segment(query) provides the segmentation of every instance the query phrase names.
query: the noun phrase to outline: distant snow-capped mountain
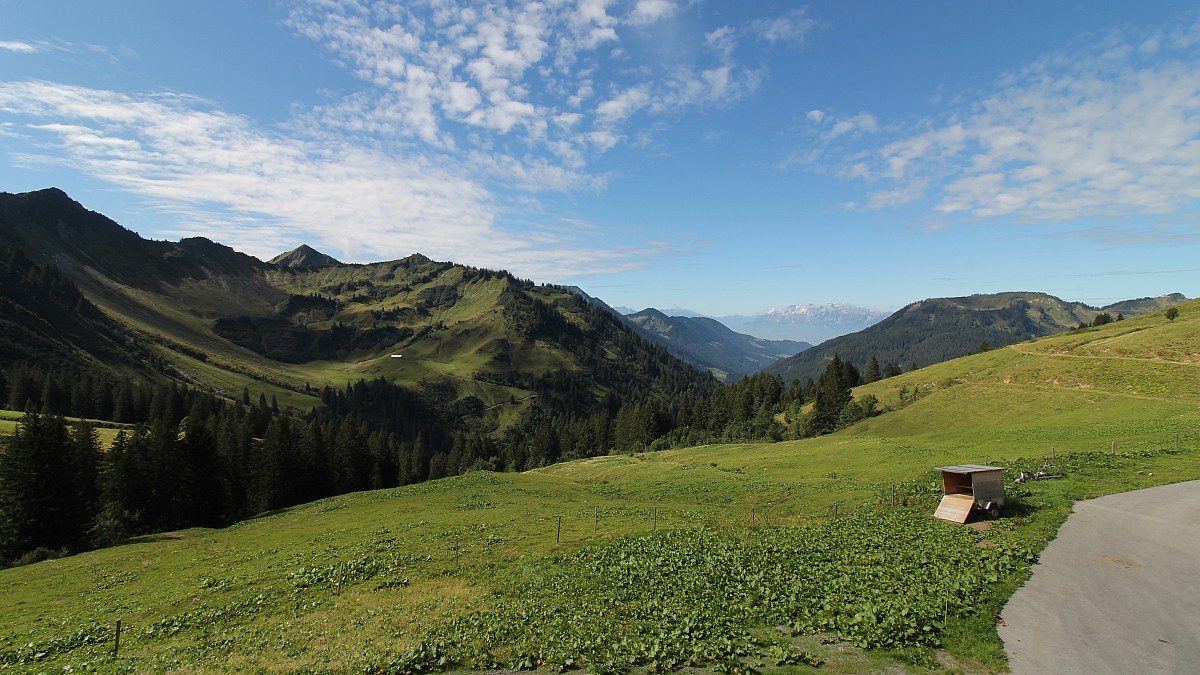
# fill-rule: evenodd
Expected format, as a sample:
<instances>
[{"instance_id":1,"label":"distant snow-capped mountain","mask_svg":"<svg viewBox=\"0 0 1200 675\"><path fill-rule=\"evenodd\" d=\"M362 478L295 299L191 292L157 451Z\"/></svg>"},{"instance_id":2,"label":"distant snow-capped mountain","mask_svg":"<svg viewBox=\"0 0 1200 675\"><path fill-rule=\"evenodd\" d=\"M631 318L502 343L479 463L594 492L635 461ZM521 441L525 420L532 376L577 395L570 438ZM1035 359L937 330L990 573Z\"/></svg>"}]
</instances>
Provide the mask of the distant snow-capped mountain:
<instances>
[{"instance_id":1,"label":"distant snow-capped mountain","mask_svg":"<svg viewBox=\"0 0 1200 675\"><path fill-rule=\"evenodd\" d=\"M845 322L856 322L873 318L878 319L887 316L889 312L877 311L864 307L847 303L828 303L819 305L813 304L795 304L784 307L770 307L759 316L772 318L780 322L813 321L836 323Z\"/></svg>"},{"instance_id":2,"label":"distant snow-capped mountain","mask_svg":"<svg viewBox=\"0 0 1200 675\"><path fill-rule=\"evenodd\" d=\"M735 331L770 340L787 340L817 344L831 338L857 332L885 318L891 313L848 303L827 303L823 304L795 304L783 307L770 307L757 315L733 315L712 317L683 308L674 308L660 311L666 316L697 318L713 318ZM612 309L623 315L628 316L638 313L629 307L619 306Z\"/></svg>"},{"instance_id":3,"label":"distant snow-capped mountain","mask_svg":"<svg viewBox=\"0 0 1200 675\"><path fill-rule=\"evenodd\" d=\"M770 307L761 314L748 316L742 315L719 317L720 321L736 331L743 332L769 339L802 341L817 344L831 338L859 331L887 317L890 313L847 303L828 303L824 304L796 304L784 307Z\"/></svg>"}]
</instances>

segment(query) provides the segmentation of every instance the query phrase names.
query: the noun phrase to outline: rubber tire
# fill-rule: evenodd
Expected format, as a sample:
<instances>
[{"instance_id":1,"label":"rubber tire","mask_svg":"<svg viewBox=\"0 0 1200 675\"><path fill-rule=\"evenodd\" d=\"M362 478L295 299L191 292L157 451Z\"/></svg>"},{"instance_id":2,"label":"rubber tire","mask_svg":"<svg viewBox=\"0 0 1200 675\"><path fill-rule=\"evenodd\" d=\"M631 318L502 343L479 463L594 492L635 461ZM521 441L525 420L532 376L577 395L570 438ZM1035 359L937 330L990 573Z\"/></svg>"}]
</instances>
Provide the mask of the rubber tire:
<instances>
[{"instance_id":1,"label":"rubber tire","mask_svg":"<svg viewBox=\"0 0 1200 675\"><path fill-rule=\"evenodd\" d=\"M987 510L987 516L992 520L997 520L1000 516L1000 509L998 505L992 504Z\"/></svg>"}]
</instances>

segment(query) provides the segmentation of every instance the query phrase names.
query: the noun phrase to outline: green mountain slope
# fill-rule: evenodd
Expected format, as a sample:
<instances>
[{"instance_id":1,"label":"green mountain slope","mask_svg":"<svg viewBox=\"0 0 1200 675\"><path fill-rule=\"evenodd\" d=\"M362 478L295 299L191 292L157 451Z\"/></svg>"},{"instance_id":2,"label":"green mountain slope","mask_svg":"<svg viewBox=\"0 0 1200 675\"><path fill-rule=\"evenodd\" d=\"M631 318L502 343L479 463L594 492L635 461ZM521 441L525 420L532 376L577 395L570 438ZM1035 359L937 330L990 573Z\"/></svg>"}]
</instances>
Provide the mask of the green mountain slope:
<instances>
[{"instance_id":1,"label":"green mountain slope","mask_svg":"<svg viewBox=\"0 0 1200 675\"><path fill-rule=\"evenodd\" d=\"M341 265L342 263L333 257L316 250L305 244L290 251L279 255L271 259L270 263L276 265L303 269Z\"/></svg>"},{"instance_id":2,"label":"green mountain slope","mask_svg":"<svg viewBox=\"0 0 1200 675\"><path fill-rule=\"evenodd\" d=\"M90 369L98 362L122 362L141 377L173 380L235 396L245 389L302 410L320 405L316 393L327 384L337 387L362 379L381 378L415 390L437 389L436 399L462 402L471 412L463 425L497 435L524 420L535 408L547 414L585 415L610 406L608 396L666 398L688 389L712 387L711 378L640 338L618 320L557 287L535 285L504 273L433 261L418 255L395 261L365 265L345 265L304 246L278 259L282 264L268 264L201 237L174 242L148 241L53 189L26 194L0 194L0 245L68 279L98 311L93 318L107 328L80 324L73 330L39 329L31 319L22 330L43 331L37 354L54 353L53 361ZM37 308L22 305L5 316L34 316ZM31 358L30 352L10 351L12 359Z\"/></svg>"},{"instance_id":3,"label":"green mountain slope","mask_svg":"<svg viewBox=\"0 0 1200 675\"><path fill-rule=\"evenodd\" d=\"M44 672L91 667L137 671L286 669L342 672L421 670L442 665L467 670L538 665L619 670L679 658L678 645L702 646L697 664L727 668L800 659L802 649L827 660L833 672L926 672L911 663L937 663L928 638L932 635L963 672L996 672L1005 666L994 617L1075 499L1200 477L1200 302L1191 301L1172 322L1161 311L1098 328L1038 339L935 365L862 387L896 409L827 437L784 443L712 446L582 460L523 474L478 473L404 488L346 495L270 514L224 530L189 529L83 555L0 571L0 661ZM1015 470L1036 467L1053 447L1068 478L1008 487L1015 505L999 526L983 533L929 520L940 493L933 466L991 462ZM836 636L910 645L896 657L859 651ZM820 573L813 582L780 586L773 581L795 573L796 559ZM111 656L116 618L125 622L119 661Z\"/></svg>"},{"instance_id":4,"label":"green mountain slope","mask_svg":"<svg viewBox=\"0 0 1200 675\"><path fill-rule=\"evenodd\" d=\"M781 375L785 381L817 379L835 353L854 364L862 371L873 355L882 366L891 362L907 370L913 364L925 366L979 351L984 342L993 348L1071 330L1082 324L1089 324L1104 310L1115 316L1123 308L1126 316L1132 316L1161 307L1160 301L1130 301L1100 309L1076 302L1068 302L1043 293L1011 292L950 298L933 298L910 304L882 321L859 332L833 339L765 368L766 372Z\"/></svg>"},{"instance_id":5,"label":"green mountain slope","mask_svg":"<svg viewBox=\"0 0 1200 675\"><path fill-rule=\"evenodd\" d=\"M1159 296L1134 299L1122 301L1105 306L1100 309L1113 315L1120 313L1126 316L1134 316L1144 314L1186 301L1186 297L1178 292Z\"/></svg>"},{"instance_id":6,"label":"green mountain slope","mask_svg":"<svg viewBox=\"0 0 1200 675\"><path fill-rule=\"evenodd\" d=\"M714 373L721 380L735 380L739 377L757 372L781 359L793 355L811 347L809 343L786 340L767 340L736 332L717 321L706 317L668 316L652 307L624 317L645 337L664 346L675 355L699 367Z\"/></svg>"}]
</instances>

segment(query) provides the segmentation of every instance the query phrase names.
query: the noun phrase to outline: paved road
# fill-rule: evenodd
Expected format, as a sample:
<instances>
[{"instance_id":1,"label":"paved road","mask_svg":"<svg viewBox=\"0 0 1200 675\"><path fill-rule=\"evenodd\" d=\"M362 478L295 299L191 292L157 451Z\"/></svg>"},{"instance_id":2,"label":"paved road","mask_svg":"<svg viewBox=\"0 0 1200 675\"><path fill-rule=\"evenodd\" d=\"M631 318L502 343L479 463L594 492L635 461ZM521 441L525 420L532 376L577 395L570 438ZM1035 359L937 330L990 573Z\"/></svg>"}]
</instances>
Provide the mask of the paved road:
<instances>
[{"instance_id":1,"label":"paved road","mask_svg":"<svg viewBox=\"0 0 1200 675\"><path fill-rule=\"evenodd\" d=\"M1200 480L1104 497L1079 503L1041 557L1030 580L1014 594L1002 612L999 630L1014 674L1200 673Z\"/></svg>"}]
</instances>

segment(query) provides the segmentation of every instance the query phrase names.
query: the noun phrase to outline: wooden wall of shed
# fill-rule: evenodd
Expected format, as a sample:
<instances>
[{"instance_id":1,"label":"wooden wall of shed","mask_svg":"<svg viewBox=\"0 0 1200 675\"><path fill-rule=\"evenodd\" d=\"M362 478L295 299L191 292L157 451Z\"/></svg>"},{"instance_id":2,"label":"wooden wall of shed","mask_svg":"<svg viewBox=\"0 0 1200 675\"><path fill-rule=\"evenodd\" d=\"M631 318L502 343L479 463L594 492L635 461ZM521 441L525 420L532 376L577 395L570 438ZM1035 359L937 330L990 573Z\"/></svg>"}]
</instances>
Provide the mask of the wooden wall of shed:
<instances>
[{"instance_id":1,"label":"wooden wall of shed","mask_svg":"<svg viewBox=\"0 0 1200 675\"><path fill-rule=\"evenodd\" d=\"M974 486L974 494L977 500L983 500L1000 499L1004 497L1003 471L996 470L972 474Z\"/></svg>"}]
</instances>

